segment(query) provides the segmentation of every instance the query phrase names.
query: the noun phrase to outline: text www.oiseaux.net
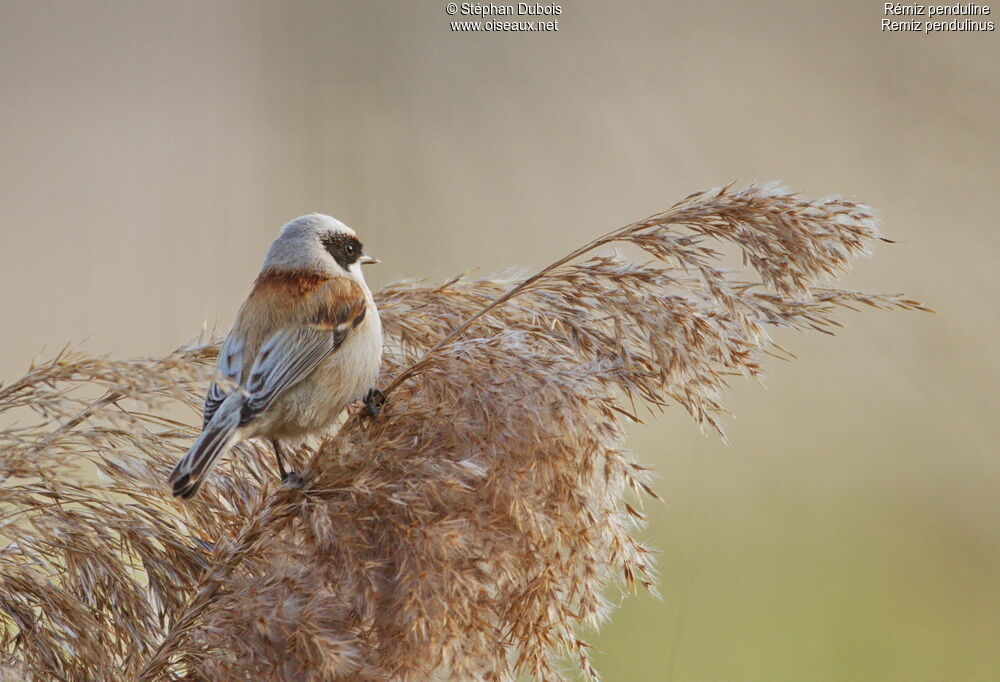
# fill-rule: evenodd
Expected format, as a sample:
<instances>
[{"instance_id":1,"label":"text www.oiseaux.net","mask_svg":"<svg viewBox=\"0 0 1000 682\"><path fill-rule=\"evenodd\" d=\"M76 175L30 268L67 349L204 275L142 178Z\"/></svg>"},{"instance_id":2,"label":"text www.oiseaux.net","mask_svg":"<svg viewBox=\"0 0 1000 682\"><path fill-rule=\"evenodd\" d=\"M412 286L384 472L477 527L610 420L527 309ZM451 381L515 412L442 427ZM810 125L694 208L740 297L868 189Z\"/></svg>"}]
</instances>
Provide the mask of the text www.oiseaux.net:
<instances>
[{"instance_id":1,"label":"text www.oiseaux.net","mask_svg":"<svg viewBox=\"0 0 1000 682\"><path fill-rule=\"evenodd\" d=\"M451 30L458 32L501 31L559 31L558 20L544 21L506 21L491 20L487 21L456 21L450 22Z\"/></svg>"}]
</instances>

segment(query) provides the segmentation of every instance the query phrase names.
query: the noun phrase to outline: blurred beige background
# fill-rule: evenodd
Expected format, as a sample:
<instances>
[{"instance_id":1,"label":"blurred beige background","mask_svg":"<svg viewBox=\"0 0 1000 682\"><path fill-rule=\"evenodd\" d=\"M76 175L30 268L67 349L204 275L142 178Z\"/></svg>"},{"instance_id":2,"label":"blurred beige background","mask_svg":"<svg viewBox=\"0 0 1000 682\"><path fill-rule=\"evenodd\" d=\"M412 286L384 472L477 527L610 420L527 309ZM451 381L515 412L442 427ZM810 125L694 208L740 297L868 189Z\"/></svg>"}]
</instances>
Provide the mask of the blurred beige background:
<instances>
[{"instance_id":1,"label":"blurred beige background","mask_svg":"<svg viewBox=\"0 0 1000 682\"><path fill-rule=\"evenodd\" d=\"M866 312L844 316L847 328L835 338L790 334L779 337L800 359L772 365L766 389L744 381L731 394L730 448L701 435L680 409L636 433L631 445L657 467L665 505L650 504L649 542L662 549L662 599L632 597L594 640L598 666L607 680L1000 680L1000 471L997 387L1000 383L996 195L1000 173L1000 46L997 33L881 34L881 2L563 2L558 33L452 33L441 2L1 2L0 7L0 317L3 333L0 380L14 380L34 356L50 354L69 341L120 356L162 353L197 335L203 323L226 330L280 224L307 211L331 212L355 227L385 264L369 272L376 286L400 277L444 277L479 266L485 273L511 264L539 267L596 233L660 210L692 191L729 182L779 179L810 196L849 192L879 209L888 235L900 241L857 267L847 286L910 293L939 310L939 315Z\"/></svg>"}]
</instances>

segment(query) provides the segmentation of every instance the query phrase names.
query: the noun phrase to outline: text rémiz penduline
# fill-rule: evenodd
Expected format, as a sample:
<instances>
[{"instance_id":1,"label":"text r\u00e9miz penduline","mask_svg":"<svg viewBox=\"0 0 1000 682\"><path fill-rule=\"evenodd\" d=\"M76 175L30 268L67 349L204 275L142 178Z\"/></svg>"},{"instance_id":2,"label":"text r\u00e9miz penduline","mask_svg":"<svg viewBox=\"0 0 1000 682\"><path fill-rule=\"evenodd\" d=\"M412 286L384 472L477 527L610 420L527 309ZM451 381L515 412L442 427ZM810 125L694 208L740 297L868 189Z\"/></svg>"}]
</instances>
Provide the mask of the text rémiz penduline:
<instances>
[{"instance_id":1,"label":"text r\u00e9miz penduline","mask_svg":"<svg viewBox=\"0 0 1000 682\"><path fill-rule=\"evenodd\" d=\"M881 31L921 32L928 34L937 32L994 31L996 26L993 21L979 20L966 18L947 21L916 20L914 19L898 20L891 18L884 18L881 22ZM992 14L990 6L971 3L948 5L931 5L884 3L884 13L886 17L926 17L930 18L983 16Z\"/></svg>"},{"instance_id":2,"label":"text r\u00e9miz penduline","mask_svg":"<svg viewBox=\"0 0 1000 682\"><path fill-rule=\"evenodd\" d=\"M955 16L988 15L992 12L989 5L978 5L971 3L948 5L926 5L912 4L884 3L884 12L886 16L892 15L923 16L931 17L938 16Z\"/></svg>"}]
</instances>

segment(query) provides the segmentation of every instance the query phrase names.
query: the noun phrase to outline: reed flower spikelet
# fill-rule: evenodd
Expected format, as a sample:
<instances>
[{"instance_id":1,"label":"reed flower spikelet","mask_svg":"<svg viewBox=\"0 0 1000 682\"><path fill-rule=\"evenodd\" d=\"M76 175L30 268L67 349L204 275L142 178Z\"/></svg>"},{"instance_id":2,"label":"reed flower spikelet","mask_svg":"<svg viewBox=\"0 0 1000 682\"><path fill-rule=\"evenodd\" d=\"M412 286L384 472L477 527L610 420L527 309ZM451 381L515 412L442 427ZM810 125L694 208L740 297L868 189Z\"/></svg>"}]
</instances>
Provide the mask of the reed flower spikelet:
<instances>
[{"instance_id":1,"label":"reed flower spikelet","mask_svg":"<svg viewBox=\"0 0 1000 682\"><path fill-rule=\"evenodd\" d=\"M656 588L651 551L636 538L644 520L635 499L655 495L647 472L624 447L624 426L675 402L708 429L721 430L722 393L734 375L758 376L763 358L778 351L768 333L774 327L830 331L840 308L925 309L905 296L845 291L820 284L843 271L881 237L870 209L844 199L807 200L773 185L729 187L693 194L666 211L598 238L525 280L491 279L393 283L376 294L387 339L381 381L390 398L378 420L365 420L356 409L324 444L296 452L302 486L275 484L269 448L245 442L215 471L201 496L182 504L162 483L195 432L191 423L164 415L194 414L218 346L212 343L184 348L164 358L120 361L64 352L0 390L0 413L19 417L0 432L0 534L0 629L4 654L0 670L47 680L169 679L379 680L558 678L566 657L596 679L580 632L608 619L613 586ZM724 249L739 251L746 272L723 270ZM601 250L616 245L647 253L648 262Z\"/></svg>"}]
</instances>

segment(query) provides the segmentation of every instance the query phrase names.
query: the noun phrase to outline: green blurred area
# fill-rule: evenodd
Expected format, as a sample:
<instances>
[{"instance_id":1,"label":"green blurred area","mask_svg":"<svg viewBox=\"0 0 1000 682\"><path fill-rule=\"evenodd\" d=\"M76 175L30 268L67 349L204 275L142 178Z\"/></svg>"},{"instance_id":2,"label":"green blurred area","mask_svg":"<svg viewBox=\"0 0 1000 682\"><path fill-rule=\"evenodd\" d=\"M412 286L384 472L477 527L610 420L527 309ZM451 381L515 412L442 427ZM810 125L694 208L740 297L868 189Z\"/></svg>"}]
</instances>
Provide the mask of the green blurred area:
<instances>
[{"instance_id":1,"label":"green blurred area","mask_svg":"<svg viewBox=\"0 0 1000 682\"><path fill-rule=\"evenodd\" d=\"M937 439L916 424L882 422L876 394L864 391L843 402L817 399L809 387L781 376L796 371L791 365L777 369L767 392L755 387L737 391L739 417L730 429L731 447L675 430L667 440L653 429L637 434L632 443L663 475L657 486L666 504L647 504L650 543L660 548L662 601L643 594L629 600L596 640L598 667L614 680L989 680L997 678L1000 595L996 462L985 462L994 452L970 449L969 441ZM827 413L800 417L804 404ZM823 364L805 356L802 364ZM834 351L839 340L827 340Z\"/></svg>"},{"instance_id":2,"label":"green blurred area","mask_svg":"<svg viewBox=\"0 0 1000 682\"><path fill-rule=\"evenodd\" d=\"M0 379L11 381L37 353L50 354L69 341L119 356L163 353L196 335L204 322L225 331L279 225L308 210L330 212L355 227L384 264L371 272L375 286L403 277L447 277L474 267L488 273L512 264L538 268L590 237L663 208L695 190L730 182L779 179L810 196L847 192L877 208L892 239L846 278L848 287L910 292L940 314L848 313L839 336L781 334L776 338L799 359L772 363L766 387L738 380L729 396L728 446L698 430L678 407L634 431L630 446L657 470L664 504L647 503L649 543L661 550L661 600L631 596L593 641L598 669L609 680L1000 680L1000 460L997 456L997 387L1000 383L996 195L1000 166L1000 47L995 33L908 34L880 32L881 2L564 2L558 33L455 34L441 2L232 2L206 3L0 2L0 272L3 333Z\"/></svg>"}]
</instances>

